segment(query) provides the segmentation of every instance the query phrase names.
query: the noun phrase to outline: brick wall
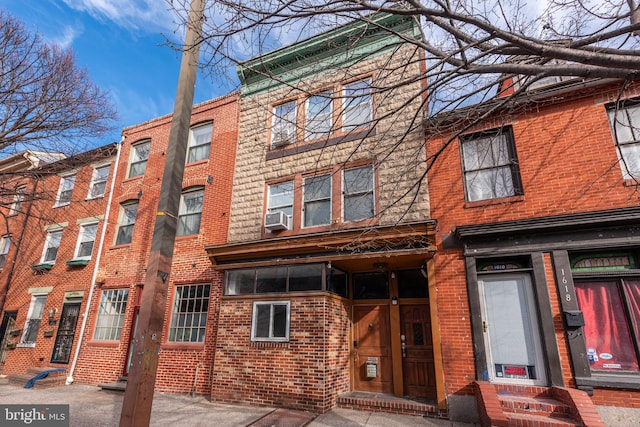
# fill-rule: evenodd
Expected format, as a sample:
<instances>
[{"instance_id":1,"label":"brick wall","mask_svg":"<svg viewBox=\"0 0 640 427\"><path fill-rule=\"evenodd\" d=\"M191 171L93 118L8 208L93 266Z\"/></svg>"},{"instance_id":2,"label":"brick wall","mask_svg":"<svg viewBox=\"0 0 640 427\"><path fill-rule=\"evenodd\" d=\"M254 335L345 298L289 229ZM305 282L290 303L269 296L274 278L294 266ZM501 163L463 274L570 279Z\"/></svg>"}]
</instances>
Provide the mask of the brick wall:
<instances>
[{"instance_id":1,"label":"brick wall","mask_svg":"<svg viewBox=\"0 0 640 427\"><path fill-rule=\"evenodd\" d=\"M78 342L77 335L74 339L69 363L51 363L52 353L59 326L65 293L69 291L81 291L86 296L94 269L98 243L102 233L102 219L99 223L91 259L87 265L71 267L65 263L74 258L80 227L78 220L98 218L105 213L106 197L87 199L93 172L93 161L110 163L114 159L96 155L81 163L73 162L60 167L62 172L77 171L70 203L64 206L54 207L61 178L52 170L41 171L41 178L31 181L19 214L8 217L8 230L4 229L2 233L11 232L11 248L0 276L0 290L7 289L3 311L17 311L15 328L24 330L31 302L32 295L29 290L39 288L48 292L34 347L19 347L8 351L2 370L3 374L24 373L30 368L48 366L68 368ZM61 239L55 263L51 269L39 272L32 270L31 266L40 264L47 234L46 228L56 224L63 226ZM52 309L56 310L54 317L55 322L49 322L48 312ZM20 343L22 332L11 340ZM50 331L53 336L45 336L44 331ZM80 328L81 317L79 317L76 331Z\"/></svg>"},{"instance_id":2,"label":"brick wall","mask_svg":"<svg viewBox=\"0 0 640 427\"><path fill-rule=\"evenodd\" d=\"M436 273L445 380L447 394L470 393L469 382L475 379L473 346L469 316L464 258L461 249L443 249L442 235L452 233L455 226L486 223L582 212L638 206L638 188L623 180L608 121L604 103L615 99L618 93L615 88L598 93L544 107L538 107L517 116L507 114L470 129L468 133L508 125L512 125L523 188L525 195L504 199L466 203L461 168L460 146L457 137L446 147L449 134L427 136L427 159L433 159L437 152L442 151L433 162L428 174L431 211L432 217L438 221ZM570 359L560 312L560 304L549 254L545 254L545 266L564 378L567 386L573 386ZM595 403L615 400L618 395L629 396L634 393L596 391Z\"/></svg>"},{"instance_id":3,"label":"brick wall","mask_svg":"<svg viewBox=\"0 0 640 427\"><path fill-rule=\"evenodd\" d=\"M223 274L213 269L204 249L206 245L226 243L238 121L237 94L232 94L194 106L191 125L213 120L213 131L209 160L186 164L182 189L201 185L204 189L204 200L199 234L176 237L172 268L169 280L168 296L156 384L156 390L181 393L191 393L194 387L198 394L208 394L211 386L210 380L216 339L219 303L222 288ZM123 371L130 335L133 312L144 282L165 161L171 121L171 116L167 115L123 130L125 140L123 144L117 185L112 204L106 243L99 274L104 281L93 295L83 345L75 375L76 381L93 384L114 381ZM166 340L176 285L210 283L211 289L207 320L207 331L204 343L171 343ZM109 342L92 340L98 307L103 290L128 287L129 294L121 340ZM139 204L131 245L114 245L118 224L119 204L131 199L137 199ZM132 143L151 138L150 154L144 175L127 179L127 168Z\"/></svg>"},{"instance_id":4,"label":"brick wall","mask_svg":"<svg viewBox=\"0 0 640 427\"><path fill-rule=\"evenodd\" d=\"M269 405L324 412L335 406L336 396L349 390L349 313L348 302L334 296L318 294L278 296L277 300L289 300L291 304L290 339L283 343L250 342L253 300L248 298L225 298L222 302L213 376L212 400L224 402L240 402L261 405Z\"/></svg>"}]
</instances>

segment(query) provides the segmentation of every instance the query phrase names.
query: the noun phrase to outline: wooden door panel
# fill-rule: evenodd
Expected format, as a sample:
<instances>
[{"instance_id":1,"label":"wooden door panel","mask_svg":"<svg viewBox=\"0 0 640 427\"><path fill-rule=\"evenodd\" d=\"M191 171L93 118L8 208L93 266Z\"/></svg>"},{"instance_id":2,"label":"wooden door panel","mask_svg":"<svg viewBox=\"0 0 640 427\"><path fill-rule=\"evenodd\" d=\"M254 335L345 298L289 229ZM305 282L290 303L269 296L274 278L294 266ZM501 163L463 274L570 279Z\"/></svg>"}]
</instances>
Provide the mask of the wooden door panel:
<instances>
[{"instance_id":1,"label":"wooden door panel","mask_svg":"<svg viewBox=\"0 0 640 427\"><path fill-rule=\"evenodd\" d=\"M404 393L406 396L436 398L435 368L433 354L433 347L431 331L429 306L425 304L416 304L414 305L400 305L401 333L404 337L403 362L403 375Z\"/></svg>"},{"instance_id":2,"label":"wooden door panel","mask_svg":"<svg viewBox=\"0 0 640 427\"><path fill-rule=\"evenodd\" d=\"M362 391L391 393L393 389L392 366L390 343L389 306L375 305L377 306L353 306L353 315L355 350L354 358L355 380L354 389ZM378 362L378 376L374 378L367 378L366 365L369 358L376 358Z\"/></svg>"}]
</instances>

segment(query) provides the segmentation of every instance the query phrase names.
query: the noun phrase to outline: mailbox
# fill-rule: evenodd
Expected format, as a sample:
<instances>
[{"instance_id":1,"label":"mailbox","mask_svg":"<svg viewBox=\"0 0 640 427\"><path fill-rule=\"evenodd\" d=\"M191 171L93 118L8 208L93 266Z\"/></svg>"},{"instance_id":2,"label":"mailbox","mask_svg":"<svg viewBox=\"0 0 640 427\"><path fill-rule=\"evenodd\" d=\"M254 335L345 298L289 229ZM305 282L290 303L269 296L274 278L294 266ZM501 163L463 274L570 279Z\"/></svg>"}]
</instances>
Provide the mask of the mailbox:
<instances>
[{"instance_id":1,"label":"mailbox","mask_svg":"<svg viewBox=\"0 0 640 427\"><path fill-rule=\"evenodd\" d=\"M365 365L366 374L366 378L371 379L376 378L378 375L378 358L374 357L369 357Z\"/></svg>"},{"instance_id":2,"label":"mailbox","mask_svg":"<svg viewBox=\"0 0 640 427\"><path fill-rule=\"evenodd\" d=\"M582 311L576 310L569 311L565 311L564 313L566 324L568 328L578 328L584 326L585 322L584 321L584 317Z\"/></svg>"}]
</instances>

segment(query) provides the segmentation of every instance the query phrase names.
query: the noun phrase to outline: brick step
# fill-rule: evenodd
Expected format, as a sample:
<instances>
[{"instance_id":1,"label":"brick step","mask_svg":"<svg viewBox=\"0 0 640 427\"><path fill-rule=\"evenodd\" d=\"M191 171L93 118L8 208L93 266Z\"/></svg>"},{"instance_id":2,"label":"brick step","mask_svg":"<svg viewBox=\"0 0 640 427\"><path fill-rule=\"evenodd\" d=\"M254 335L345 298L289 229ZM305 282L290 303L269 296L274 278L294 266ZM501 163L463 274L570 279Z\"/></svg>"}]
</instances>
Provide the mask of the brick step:
<instances>
[{"instance_id":1,"label":"brick step","mask_svg":"<svg viewBox=\"0 0 640 427\"><path fill-rule=\"evenodd\" d=\"M60 369L57 367L33 367L35 368L31 368L27 371L26 375L31 375L31 377L35 376L43 372L48 371L55 369ZM61 376L66 378L67 373L65 368L65 370L54 372L50 372L47 377L54 377Z\"/></svg>"},{"instance_id":2,"label":"brick step","mask_svg":"<svg viewBox=\"0 0 640 427\"><path fill-rule=\"evenodd\" d=\"M41 379L37 380L34 384L33 388L38 389L53 387L64 385L66 381L66 377L62 376L51 376ZM35 376L27 373L22 375L8 375L9 384L24 387L29 380Z\"/></svg>"},{"instance_id":3,"label":"brick step","mask_svg":"<svg viewBox=\"0 0 640 427\"><path fill-rule=\"evenodd\" d=\"M396 396L378 393L356 392L349 392L337 397L336 405L341 408L365 411L390 413L438 418L446 418L446 413L438 408L436 403L428 403L415 400L401 398Z\"/></svg>"},{"instance_id":4,"label":"brick step","mask_svg":"<svg viewBox=\"0 0 640 427\"><path fill-rule=\"evenodd\" d=\"M571 407L555 399L547 397L537 397L521 396L505 395L499 393L498 396L502 407L505 412L524 413L534 415L538 415L556 417L572 417Z\"/></svg>"},{"instance_id":5,"label":"brick step","mask_svg":"<svg viewBox=\"0 0 640 427\"><path fill-rule=\"evenodd\" d=\"M501 395L526 396L529 397L552 398L552 389L549 387L529 386L519 385L493 384L498 394Z\"/></svg>"},{"instance_id":6,"label":"brick step","mask_svg":"<svg viewBox=\"0 0 640 427\"><path fill-rule=\"evenodd\" d=\"M566 417L551 417L536 415L517 413L505 413L509 422L509 426L516 427L580 427L582 424Z\"/></svg>"}]
</instances>

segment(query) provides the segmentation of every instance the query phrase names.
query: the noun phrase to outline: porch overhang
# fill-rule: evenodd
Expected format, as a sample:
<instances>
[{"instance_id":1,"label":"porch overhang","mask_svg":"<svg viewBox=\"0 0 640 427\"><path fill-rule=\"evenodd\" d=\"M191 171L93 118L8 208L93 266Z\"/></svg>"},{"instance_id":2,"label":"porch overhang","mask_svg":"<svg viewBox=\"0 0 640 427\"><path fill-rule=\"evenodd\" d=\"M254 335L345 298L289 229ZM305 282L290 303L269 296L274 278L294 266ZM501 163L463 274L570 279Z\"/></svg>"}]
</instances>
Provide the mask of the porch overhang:
<instances>
[{"instance_id":1,"label":"porch overhang","mask_svg":"<svg viewBox=\"0 0 640 427\"><path fill-rule=\"evenodd\" d=\"M342 230L267 239L210 246L205 248L215 269L222 270L238 268L331 261L338 268L363 270L374 268L375 264L394 261L395 268L405 268L418 267L435 252L435 219L425 222ZM351 268L346 268L347 262Z\"/></svg>"}]
</instances>

